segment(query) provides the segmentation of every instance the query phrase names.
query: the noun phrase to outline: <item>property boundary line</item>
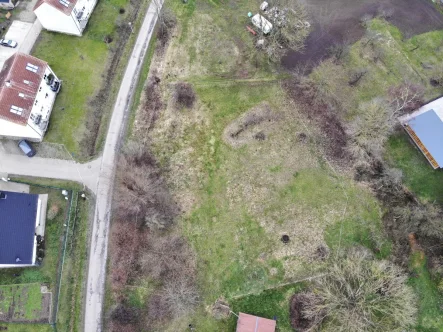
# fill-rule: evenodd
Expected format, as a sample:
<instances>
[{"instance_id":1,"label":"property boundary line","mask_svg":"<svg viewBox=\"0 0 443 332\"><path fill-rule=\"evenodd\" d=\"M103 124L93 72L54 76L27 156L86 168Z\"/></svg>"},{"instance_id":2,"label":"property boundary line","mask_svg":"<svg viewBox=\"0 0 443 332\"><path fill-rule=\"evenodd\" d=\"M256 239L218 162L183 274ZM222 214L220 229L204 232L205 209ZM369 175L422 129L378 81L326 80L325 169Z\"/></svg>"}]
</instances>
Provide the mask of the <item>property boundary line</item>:
<instances>
[{"instance_id":1,"label":"property boundary line","mask_svg":"<svg viewBox=\"0 0 443 332\"><path fill-rule=\"evenodd\" d=\"M46 326L46 324L51 325L54 331L58 331L56 325L59 306L59 299L62 281L62 275L66 251L68 237L69 233L70 221L72 217L77 218L77 214L78 198L79 191L76 189L67 189L55 186L46 185L35 183L31 181L24 181L16 179L8 181L10 182L20 183L38 187L59 190L67 190L70 196L69 203L69 207L67 217L65 220L66 224L63 241L62 261L59 267L56 279L57 280L55 288L56 288L57 292L55 296L54 295L55 292L51 292L51 305L50 312L51 312L48 323L40 323ZM75 199L75 208L73 211L73 207L74 197ZM13 323L20 323L18 322L10 322ZM37 282L35 284L42 284ZM34 322L29 324L35 324Z\"/></svg>"}]
</instances>

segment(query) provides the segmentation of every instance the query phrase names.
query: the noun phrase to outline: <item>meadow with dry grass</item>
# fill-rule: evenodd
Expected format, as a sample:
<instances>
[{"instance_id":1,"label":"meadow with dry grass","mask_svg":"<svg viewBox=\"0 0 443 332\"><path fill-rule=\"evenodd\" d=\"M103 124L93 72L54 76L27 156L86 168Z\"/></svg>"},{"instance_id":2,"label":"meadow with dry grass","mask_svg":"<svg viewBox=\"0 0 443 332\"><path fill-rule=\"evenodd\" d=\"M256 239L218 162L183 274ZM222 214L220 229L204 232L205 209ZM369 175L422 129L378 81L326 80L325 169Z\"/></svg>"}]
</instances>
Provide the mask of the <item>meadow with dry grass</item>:
<instances>
[{"instance_id":1,"label":"meadow with dry grass","mask_svg":"<svg viewBox=\"0 0 443 332\"><path fill-rule=\"evenodd\" d=\"M117 184L122 193L136 195L119 206L113 237L136 219L136 225L128 226L137 236L111 244L111 271L115 265L124 273L123 277L114 274L109 281L112 292L107 296L111 330L138 331L142 325L165 331L186 330L190 324L200 331L233 331L237 318L228 312L246 312L269 318L276 317L279 331L292 331L289 304L294 294L311 288L310 279L319 276L344 249L360 246L370 249L372 260L391 258L399 239L387 234L383 221L391 203L381 199L391 192L375 189L384 186L398 190L406 199L412 195L399 183L393 183L387 165L376 181L364 171L365 180L357 179L355 157L347 145L361 142L349 128L363 112L363 106L377 96L386 97L385 93L391 86L426 75L405 51L413 41L403 42L389 23L376 19L366 26L368 35L346 50L346 56L325 61L306 77L284 71L276 64L257 54L252 37L245 28L247 17L240 14L258 5L254 2L191 2L169 4L177 22L155 50L128 140L143 151L128 161L127 149L122 156L126 169L134 167L139 175L147 174L146 181L138 181L121 170ZM438 91L422 80L426 96L434 96ZM172 254L172 261L158 253L164 251ZM177 266L185 272L177 279ZM383 147L387 136L379 137ZM136 203L129 209L127 204L135 199ZM158 270L149 266L158 262ZM405 295L412 292L408 285ZM368 148L361 145L366 154Z\"/></svg>"}]
</instances>

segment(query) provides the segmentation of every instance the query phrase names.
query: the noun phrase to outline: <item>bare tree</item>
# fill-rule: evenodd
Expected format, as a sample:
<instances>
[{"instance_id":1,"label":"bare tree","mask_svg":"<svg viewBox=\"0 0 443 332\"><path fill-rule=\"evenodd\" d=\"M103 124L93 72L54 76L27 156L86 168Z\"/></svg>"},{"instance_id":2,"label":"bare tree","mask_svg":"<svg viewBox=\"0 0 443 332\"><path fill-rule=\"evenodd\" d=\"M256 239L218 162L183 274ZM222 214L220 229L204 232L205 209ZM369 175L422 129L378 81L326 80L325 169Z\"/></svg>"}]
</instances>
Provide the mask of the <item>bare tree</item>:
<instances>
[{"instance_id":1,"label":"bare tree","mask_svg":"<svg viewBox=\"0 0 443 332\"><path fill-rule=\"evenodd\" d=\"M266 34L260 28L257 34L255 41L258 50L265 53L269 60L274 61L278 61L290 49L297 51L303 49L305 40L310 30L310 25L307 21L307 16L305 8L299 2L288 0L278 0L272 3L274 5L259 17L269 20L273 25L272 30ZM265 21L260 24L264 25Z\"/></svg>"},{"instance_id":2,"label":"bare tree","mask_svg":"<svg viewBox=\"0 0 443 332\"><path fill-rule=\"evenodd\" d=\"M324 277L315 280L313 292L308 294L312 299L306 302L303 312L304 317L311 318L321 327L322 331L347 332L382 331L406 331L415 324L417 311L416 305L417 301L416 296L411 287L407 285L408 277L399 267L390 262L374 259L371 253L361 248L353 248L347 252L346 256L334 262L327 268L327 272Z\"/></svg>"},{"instance_id":3,"label":"bare tree","mask_svg":"<svg viewBox=\"0 0 443 332\"><path fill-rule=\"evenodd\" d=\"M162 292L166 305L171 313L173 317L177 318L193 312L196 306L199 302L199 297L194 281L183 276L179 275L174 278L169 279L165 284Z\"/></svg>"},{"instance_id":4,"label":"bare tree","mask_svg":"<svg viewBox=\"0 0 443 332\"><path fill-rule=\"evenodd\" d=\"M131 220L136 223L141 223L152 227L165 228L171 225L178 212L178 208L171 196L155 160L149 152L146 146L133 142L128 144L119 160L119 167L117 173L118 185L115 199L116 203L116 215L121 219Z\"/></svg>"},{"instance_id":5,"label":"bare tree","mask_svg":"<svg viewBox=\"0 0 443 332\"><path fill-rule=\"evenodd\" d=\"M380 99L375 99L370 102L362 104L359 114L348 126L348 133L351 138L351 143L349 146L349 150L356 160L363 162L368 162L375 157L379 158L383 154L384 145L394 125L395 119L392 115L392 110L390 106L386 104L384 100Z\"/></svg>"},{"instance_id":6,"label":"bare tree","mask_svg":"<svg viewBox=\"0 0 443 332\"><path fill-rule=\"evenodd\" d=\"M424 99L424 87L417 84L413 84L409 82L405 82L397 86L394 86L389 89L389 100L393 110L392 116L398 116L402 114L410 112L418 108L423 105Z\"/></svg>"},{"instance_id":7,"label":"bare tree","mask_svg":"<svg viewBox=\"0 0 443 332\"><path fill-rule=\"evenodd\" d=\"M157 233L152 233L147 236L140 260L141 269L144 274L155 280L160 281L170 279L173 275L184 274L188 276L193 276L195 272L195 262L194 255L184 238L180 236L172 234L164 235Z\"/></svg>"}]
</instances>

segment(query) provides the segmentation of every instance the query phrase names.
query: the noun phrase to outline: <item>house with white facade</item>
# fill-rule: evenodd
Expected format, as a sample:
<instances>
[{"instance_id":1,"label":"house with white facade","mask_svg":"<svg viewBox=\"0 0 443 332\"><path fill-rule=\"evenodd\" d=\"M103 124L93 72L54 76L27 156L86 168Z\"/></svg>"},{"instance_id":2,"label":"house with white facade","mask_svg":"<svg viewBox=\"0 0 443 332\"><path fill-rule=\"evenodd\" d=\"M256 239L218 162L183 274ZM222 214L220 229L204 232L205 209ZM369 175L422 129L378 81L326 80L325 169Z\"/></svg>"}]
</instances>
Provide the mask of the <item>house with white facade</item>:
<instances>
[{"instance_id":1,"label":"house with white facade","mask_svg":"<svg viewBox=\"0 0 443 332\"><path fill-rule=\"evenodd\" d=\"M44 28L48 30L72 35L81 36L84 30L98 0L38 0L34 8L34 12Z\"/></svg>"},{"instance_id":2,"label":"house with white facade","mask_svg":"<svg viewBox=\"0 0 443 332\"><path fill-rule=\"evenodd\" d=\"M35 142L41 142L48 127L50 117L57 93L59 92L61 86L61 82L46 62L29 55L20 53L16 53L6 60L0 72L0 138L17 139L15 140L24 139Z\"/></svg>"}]
</instances>

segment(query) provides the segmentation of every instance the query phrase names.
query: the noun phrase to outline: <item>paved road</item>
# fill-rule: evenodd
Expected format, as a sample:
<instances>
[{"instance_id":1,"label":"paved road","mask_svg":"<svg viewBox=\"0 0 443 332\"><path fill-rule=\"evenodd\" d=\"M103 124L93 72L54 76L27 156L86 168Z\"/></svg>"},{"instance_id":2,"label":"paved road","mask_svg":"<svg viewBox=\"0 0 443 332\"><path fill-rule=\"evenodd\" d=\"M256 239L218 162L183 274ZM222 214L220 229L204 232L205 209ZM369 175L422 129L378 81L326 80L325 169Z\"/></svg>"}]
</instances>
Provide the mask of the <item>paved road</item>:
<instances>
[{"instance_id":1,"label":"paved road","mask_svg":"<svg viewBox=\"0 0 443 332\"><path fill-rule=\"evenodd\" d=\"M0 150L0 172L17 175L53 178L64 180L71 180L84 183L91 191L96 192L97 186L97 180L100 172L101 158L85 164L81 164L67 160L40 158L36 156L31 159L23 155L17 155L8 153L4 151Z\"/></svg>"},{"instance_id":2,"label":"paved road","mask_svg":"<svg viewBox=\"0 0 443 332\"><path fill-rule=\"evenodd\" d=\"M106 272L107 249L111 207L117 150L122 137L122 132L128 117L131 98L134 91L141 68L157 18L158 7L155 0L149 6L124 75L112 116L106 139L102 160L97 191L97 196L95 216L93 227L89 261L85 315L85 332L102 331L102 318Z\"/></svg>"}]
</instances>

